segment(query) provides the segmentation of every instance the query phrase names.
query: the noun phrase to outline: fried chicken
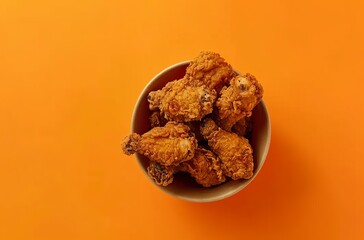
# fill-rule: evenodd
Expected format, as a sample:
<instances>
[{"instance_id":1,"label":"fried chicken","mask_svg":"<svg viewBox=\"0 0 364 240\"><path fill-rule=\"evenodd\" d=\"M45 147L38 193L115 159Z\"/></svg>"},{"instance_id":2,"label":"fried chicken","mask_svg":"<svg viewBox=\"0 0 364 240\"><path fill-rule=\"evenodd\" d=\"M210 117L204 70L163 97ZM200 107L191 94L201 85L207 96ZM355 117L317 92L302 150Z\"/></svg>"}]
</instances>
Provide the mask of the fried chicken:
<instances>
[{"instance_id":1,"label":"fried chicken","mask_svg":"<svg viewBox=\"0 0 364 240\"><path fill-rule=\"evenodd\" d=\"M125 138L122 142L122 148L125 154L129 155L137 152L147 157L151 160L162 164L166 166L173 165L177 165L182 162L192 159L194 156L195 150L197 146L197 141L190 133L189 127L181 123L169 122L163 127L156 127L145 133L141 137L138 133L133 133Z\"/></svg>"},{"instance_id":2,"label":"fried chicken","mask_svg":"<svg viewBox=\"0 0 364 240\"><path fill-rule=\"evenodd\" d=\"M148 175L152 178L157 185L166 186L173 182L174 177L174 173L177 171L177 167L173 165L169 166L165 166L159 163L155 162L152 161L148 167L147 166L147 171Z\"/></svg>"},{"instance_id":3,"label":"fried chicken","mask_svg":"<svg viewBox=\"0 0 364 240\"><path fill-rule=\"evenodd\" d=\"M254 76L248 73L248 74L242 76L242 75L237 76L230 80L230 87L224 87L220 93L221 95L216 102L216 105L219 119L219 123L222 128L227 131L231 131L232 126L241 119L245 117L251 117L253 108L258 104L261 99L263 95L263 89Z\"/></svg>"},{"instance_id":4,"label":"fried chicken","mask_svg":"<svg viewBox=\"0 0 364 240\"><path fill-rule=\"evenodd\" d=\"M180 163L178 166L172 165L168 166L152 161L147 168L147 173L154 181L157 185L166 186L173 182L174 174L180 171L189 173L196 181L196 182L205 187L209 187L215 185L217 185L225 181L225 177L222 172L221 166L221 162L211 151L201 148L197 148L195 152L195 156L191 160Z\"/></svg>"},{"instance_id":5,"label":"fried chicken","mask_svg":"<svg viewBox=\"0 0 364 240\"><path fill-rule=\"evenodd\" d=\"M147 157L150 161L147 170L147 174L157 185L166 186L173 182L175 172L187 172L195 179L197 183L205 187L215 186L225 181L227 177L235 180L252 178L254 169L253 151L249 141L244 137L250 136L251 128L251 117L253 109L263 97L263 88L252 74L237 75L232 68L218 53L204 51L192 60L186 70L185 77L169 82L161 89L149 92L147 99L150 111L149 122L151 130L141 135L133 132L122 141L122 149L126 155L138 153Z\"/></svg>"},{"instance_id":6,"label":"fried chicken","mask_svg":"<svg viewBox=\"0 0 364 240\"><path fill-rule=\"evenodd\" d=\"M202 83L210 89L215 89L218 93L224 85L228 84L229 80L234 76L234 72L231 66L217 53L212 52L208 51L203 51L192 61L187 68L185 77L193 81L197 81Z\"/></svg>"},{"instance_id":7,"label":"fried chicken","mask_svg":"<svg viewBox=\"0 0 364 240\"><path fill-rule=\"evenodd\" d=\"M149 121L151 128L157 127L161 127L165 126L168 121L168 120L165 119L160 111L155 111L154 113L153 111L149 118ZM190 132L194 134L197 141L203 141L204 139L201 134L200 131L200 121L193 121L184 123L186 125L190 128Z\"/></svg>"},{"instance_id":8,"label":"fried chicken","mask_svg":"<svg viewBox=\"0 0 364 240\"><path fill-rule=\"evenodd\" d=\"M250 145L248 140L243 137L239 137L237 134L228 132L224 130L217 126L213 120L209 119L205 119L201 127L201 132L204 137L208 142L208 144L211 148L218 156L221 160L223 173L234 180L241 179L250 179L253 175L253 171L254 165L253 161L252 148Z\"/></svg>"},{"instance_id":9,"label":"fried chicken","mask_svg":"<svg viewBox=\"0 0 364 240\"><path fill-rule=\"evenodd\" d=\"M216 91L210 89L204 85L197 85L185 78L173 81L166 84L166 86L160 90L150 92L148 96L149 107L151 111L159 109L167 120L171 120L179 122L187 122L195 120L201 120L206 115L212 112L214 103L217 96Z\"/></svg>"},{"instance_id":10,"label":"fried chicken","mask_svg":"<svg viewBox=\"0 0 364 240\"><path fill-rule=\"evenodd\" d=\"M185 76L181 79L167 83L165 87L160 90L150 92L148 96L149 108L153 111L159 109L167 120L170 120L180 122L187 122L196 120L200 120L206 115L211 113L213 109L213 105L219 92L223 86L227 84L230 78L234 77L234 72L231 67L219 54L211 52L205 51L199 54L187 67Z\"/></svg>"},{"instance_id":11,"label":"fried chicken","mask_svg":"<svg viewBox=\"0 0 364 240\"><path fill-rule=\"evenodd\" d=\"M208 150L201 148L196 148L195 155L193 159L180 164L180 171L187 172L194 178L195 178L196 182L205 187L209 187L215 185L217 185L225 181L225 177L222 172L220 159L212 152Z\"/></svg>"}]
</instances>

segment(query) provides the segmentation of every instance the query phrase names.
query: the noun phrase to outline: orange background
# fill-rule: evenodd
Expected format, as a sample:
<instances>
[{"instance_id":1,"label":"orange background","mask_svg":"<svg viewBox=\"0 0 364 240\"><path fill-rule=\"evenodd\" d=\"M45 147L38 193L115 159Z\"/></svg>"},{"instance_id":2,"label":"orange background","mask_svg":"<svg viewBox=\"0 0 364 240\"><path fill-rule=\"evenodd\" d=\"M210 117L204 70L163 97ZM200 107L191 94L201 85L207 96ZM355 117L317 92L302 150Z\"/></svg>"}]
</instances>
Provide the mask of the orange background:
<instances>
[{"instance_id":1,"label":"orange background","mask_svg":"<svg viewBox=\"0 0 364 240\"><path fill-rule=\"evenodd\" d=\"M363 239L364 194L363 190L364 150L363 143L364 37L363 4L358 1L206 1L33 1L21 1L5 0L0 2L0 130L0 239L255 239ZM122 155L119 143L129 132L132 110L139 94L148 81L161 70L174 63L193 58L202 50L212 50L218 52L238 70L255 74L265 88L264 99L269 109L272 122L272 143L266 163L259 175L246 189L234 196L219 202L200 204L175 199L157 189L143 174L134 158Z\"/></svg>"}]
</instances>

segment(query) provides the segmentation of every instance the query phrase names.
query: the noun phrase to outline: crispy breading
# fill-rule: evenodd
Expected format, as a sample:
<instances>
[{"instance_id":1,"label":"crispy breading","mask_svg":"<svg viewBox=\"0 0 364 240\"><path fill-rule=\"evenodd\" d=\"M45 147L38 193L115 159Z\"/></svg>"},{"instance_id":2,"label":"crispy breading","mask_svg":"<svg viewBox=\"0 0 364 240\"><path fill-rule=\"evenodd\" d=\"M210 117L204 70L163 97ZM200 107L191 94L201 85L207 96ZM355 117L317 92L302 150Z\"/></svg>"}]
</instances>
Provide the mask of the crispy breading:
<instances>
[{"instance_id":1,"label":"crispy breading","mask_svg":"<svg viewBox=\"0 0 364 240\"><path fill-rule=\"evenodd\" d=\"M248 140L243 137L239 137L237 134L225 131L216 125L214 121L210 119L206 119L201 126L201 132L204 137L208 142L208 144L221 160L223 173L234 180L241 179L248 179L252 177L254 168L253 156L252 154L253 152Z\"/></svg>"},{"instance_id":2,"label":"crispy breading","mask_svg":"<svg viewBox=\"0 0 364 240\"><path fill-rule=\"evenodd\" d=\"M216 105L219 119L219 123L222 128L227 131L231 131L232 126L241 119L245 117L250 117L252 113L253 108L258 104L261 99L263 95L263 89L261 85L254 76L249 73L245 75L240 75L235 77L230 81L230 85L222 89L220 93L221 95L216 102Z\"/></svg>"},{"instance_id":3,"label":"crispy breading","mask_svg":"<svg viewBox=\"0 0 364 240\"><path fill-rule=\"evenodd\" d=\"M163 127L156 127L140 136L139 134L133 133L125 138L122 143L122 148L125 154L129 155L137 152L147 157L152 161L158 162L167 166L172 165L177 165L181 162L189 160L193 158L197 145L197 141L190 133L189 127L181 123L169 122Z\"/></svg>"},{"instance_id":4,"label":"crispy breading","mask_svg":"<svg viewBox=\"0 0 364 240\"><path fill-rule=\"evenodd\" d=\"M208 150L201 148L197 148L195 152L194 158L188 161L184 162L180 164L180 170L186 172L190 173L190 174L196 181L198 183L205 187L209 187L212 186L217 185L225 181L225 177L222 172L220 159L212 152Z\"/></svg>"},{"instance_id":5,"label":"crispy breading","mask_svg":"<svg viewBox=\"0 0 364 240\"><path fill-rule=\"evenodd\" d=\"M217 96L216 91L208 88L205 85L193 86L188 79L185 78L177 80L167 83L165 87L160 90L149 92L148 99L150 110L155 110L159 109L167 120L171 120L181 122L187 122L195 120L201 120L206 115L212 112L214 103Z\"/></svg>"},{"instance_id":6,"label":"crispy breading","mask_svg":"<svg viewBox=\"0 0 364 240\"><path fill-rule=\"evenodd\" d=\"M229 80L234 76L234 72L230 64L227 63L224 58L223 58L217 53L209 51L203 51L194 59L193 59L187 68L185 77L191 81L200 82L206 85L210 89L215 89L218 93L224 85L228 84Z\"/></svg>"}]
</instances>

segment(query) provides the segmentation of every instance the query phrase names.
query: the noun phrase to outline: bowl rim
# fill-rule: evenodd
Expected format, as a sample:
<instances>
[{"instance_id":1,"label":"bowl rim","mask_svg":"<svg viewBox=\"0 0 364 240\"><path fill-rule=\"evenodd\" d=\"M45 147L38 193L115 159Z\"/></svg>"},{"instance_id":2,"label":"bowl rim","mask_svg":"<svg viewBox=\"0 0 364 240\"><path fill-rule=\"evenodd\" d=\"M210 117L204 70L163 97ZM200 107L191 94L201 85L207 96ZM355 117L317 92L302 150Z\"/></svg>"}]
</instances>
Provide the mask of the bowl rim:
<instances>
[{"instance_id":1,"label":"bowl rim","mask_svg":"<svg viewBox=\"0 0 364 240\"><path fill-rule=\"evenodd\" d=\"M239 192L250 184L256 177L263 167L267 157L269 151L271 139L271 121L269 113L266 105L262 99L259 104L261 104L264 112L267 118L267 132L266 143L262 155L260 168L258 168L252 178L249 179L234 189L224 194L207 198L203 198L201 199L178 195L171 192L167 190L167 188L158 185L149 177L142 164L137 154L135 156L139 166L150 182L152 182L157 188L171 196L179 199L184 200L191 202L198 202L202 203L211 202L222 200L229 197L234 195ZM144 94L160 76L172 69L180 66L187 65L192 61L187 60L186 61L182 61L172 65L164 69L154 76L147 84L143 89L140 94L134 107L131 120L131 124L130 131L134 133L135 124L137 116L137 110L140 106L143 100L142 98ZM233 69L236 73L240 74L240 72L234 69Z\"/></svg>"}]
</instances>

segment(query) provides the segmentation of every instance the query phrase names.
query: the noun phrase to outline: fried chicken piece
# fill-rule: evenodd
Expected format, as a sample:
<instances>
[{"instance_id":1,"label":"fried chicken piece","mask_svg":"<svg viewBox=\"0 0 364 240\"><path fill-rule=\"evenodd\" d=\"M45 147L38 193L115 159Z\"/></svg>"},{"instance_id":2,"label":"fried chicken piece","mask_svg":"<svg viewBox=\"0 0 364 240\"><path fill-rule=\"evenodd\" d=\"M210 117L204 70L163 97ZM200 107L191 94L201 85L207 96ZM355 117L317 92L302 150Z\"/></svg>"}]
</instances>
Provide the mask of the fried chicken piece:
<instances>
[{"instance_id":1,"label":"fried chicken piece","mask_svg":"<svg viewBox=\"0 0 364 240\"><path fill-rule=\"evenodd\" d=\"M196 182L205 187L209 187L215 185L217 185L225 181L225 177L222 172L221 165L221 161L217 158L215 154L208 150L201 148L196 148L194 157L190 161L183 162L177 166L173 165L168 166L155 162L151 161L149 166L147 167L147 171L148 175L152 178L157 185L166 186L173 182L174 174L180 171L184 172L188 172L196 181Z\"/></svg>"},{"instance_id":2,"label":"fried chicken piece","mask_svg":"<svg viewBox=\"0 0 364 240\"><path fill-rule=\"evenodd\" d=\"M234 74L232 68L219 54L205 51L200 53L200 55L192 61L187 68L185 76L181 79L172 81L168 83L160 90L150 92L148 96L149 108L153 111L159 109L167 120L170 120L180 122L187 122L196 120L200 120L206 115L211 113L213 109L213 104L216 100L217 94L223 86L227 84L229 80Z\"/></svg>"},{"instance_id":3,"label":"fried chicken piece","mask_svg":"<svg viewBox=\"0 0 364 240\"><path fill-rule=\"evenodd\" d=\"M161 127L165 126L165 125L168 121L164 118L162 113L159 111L153 111L149 118L150 127L152 128L157 127Z\"/></svg>"},{"instance_id":4,"label":"fried chicken piece","mask_svg":"<svg viewBox=\"0 0 364 240\"><path fill-rule=\"evenodd\" d=\"M195 178L196 182L205 187L209 187L215 185L217 185L225 181L225 177L222 172L220 159L212 152L208 150L201 148L196 148L195 155L193 159L180 164L180 171L187 172L194 178Z\"/></svg>"},{"instance_id":5,"label":"fried chicken piece","mask_svg":"<svg viewBox=\"0 0 364 240\"><path fill-rule=\"evenodd\" d=\"M230 80L230 87L224 87L220 93L221 95L216 102L216 105L219 119L219 123L222 128L227 131L231 131L232 126L241 119L245 117L250 117L252 113L253 108L258 104L261 99L263 95L263 89L254 76L248 73L248 74L242 76L242 75L237 76Z\"/></svg>"},{"instance_id":6,"label":"fried chicken piece","mask_svg":"<svg viewBox=\"0 0 364 240\"><path fill-rule=\"evenodd\" d=\"M215 89L218 93L224 85L228 84L229 80L234 76L234 72L231 66L217 53L212 52L208 51L202 51L189 65L186 70L186 78L192 81L196 81L201 82L206 85L210 89Z\"/></svg>"},{"instance_id":7,"label":"fried chicken piece","mask_svg":"<svg viewBox=\"0 0 364 240\"><path fill-rule=\"evenodd\" d=\"M166 166L173 165L177 165L182 162L193 158L197 145L197 141L190 133L189 127L183 124L174 122L169 122L163 127L156 127L145 133L141 137L138 133L133 133L125 138L122 142L122 148L125 154L129 155L137 152L147 157L151 160L162 164Z\"/></svg>"},{"instance_id":8,"label":"fried chicken piece","mask_svg":"<svg viewBox=\"0 0 364 240\"><path fill-rule=\"evenodd\" d=\"M251 118L249 117L244 117L235 123L232 128L232 132L233 132L240 136L246 136L251 132L252 126Z\"/></svg>"},{"instance_id":9,"label":"fried chicken piece","mask_svg":"<svg viewBox=\"0 0 364 240\"><path fill-rule=\"evenodd\" d=\"M156 184L162 186L166 186L173 182L174 177L174 173L177 171L177 167L173 165L167 166L165 166L159 163L155 162L152 161L148 167L147 168L147 172L149 176L153 179Z\"/></svg>"},{"instance_id":10,"label":"fried chicken piece","mask_svg":"<svg viewBox=\"0 0 364 240\"><path fill-rule=\"evenodd\" d=\"M208 88L204 85L196 85L185 78L173 81L166 84L166 86L160 90L150 92L148 96L149 107L151 111L159 109L167 120L171 120L179 122L187 122L195 120L201 120L206 115L212 112L214 103L217 96L216 91Z\"/></svg>"},{"instance_id":11,"label":"fried chicken piece","mask_svg":"<svg viewBox=\"0 0 364 240\"><path fill-rule=\"evenodd\" d=\"M164 118L160 111L155 111L150 115L149 120L151 128L165 126L165 125L168 121ZM197 141L199 142L204 140L204 139L200 132L200 121L193 121L184 123L186 125L190 128L190 132L194 134Z\"/></svg>"},{"instance_id":12,"label":"fried chicken piece","mask_svg":"<svg viewBox=\"0 0 364 240\"><path fill-rule=\"evenodd\" d=\"M254 165L253 161L252 148L250 145L248 140L243 137L239 137L237 134L228 132L222 129L216 125L214 121L210 119L206 119L203 123L201 127L201 132L204 137L208 142L208 144L211 148L218 156L222 162L222 169L224 174L234 180L241 179L250 179L253 175L253 171Z\"/></svg>"}]
</instances>

